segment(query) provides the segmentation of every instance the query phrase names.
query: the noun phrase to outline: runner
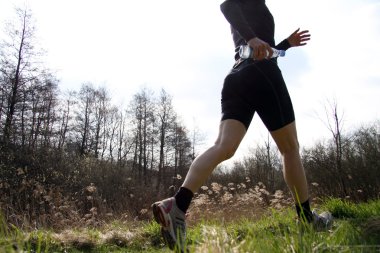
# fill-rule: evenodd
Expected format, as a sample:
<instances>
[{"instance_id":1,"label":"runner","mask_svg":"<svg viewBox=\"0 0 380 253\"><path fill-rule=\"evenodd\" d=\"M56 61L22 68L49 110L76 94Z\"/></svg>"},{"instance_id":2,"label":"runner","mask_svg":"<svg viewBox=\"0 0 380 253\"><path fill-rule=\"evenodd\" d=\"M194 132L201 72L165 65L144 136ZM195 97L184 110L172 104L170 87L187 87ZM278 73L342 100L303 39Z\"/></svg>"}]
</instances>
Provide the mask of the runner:
<instances>
[{"instance_id":1,"label":"runner","mask_svg":"<svg viewBox=\"0 0 380 253\"><path fill-rule=\"evenodd\" d=\"M231 27L232 35L235 46L235 58L236 62L230 73L226 76L221 94L221 101L222 115L217 139L215 144L194 160L189 170L182 186L173 197L152 204L155 219L161 226L162 235L170 248L184 252L186 241L186 230L185 215L194 195L206 180L218 164L232 157L246 133L253 117L257 113L272 136L282 156L284 178L293 196L297 213L302 222L310 223L317 229L330 227L332 223L332 217L330 213L326 212L319 214L311 210L310 206L307 182L299 151L295 119L292 103L285 83L275 57L271 59L272 53L272 47L277 49L286 50L292 47L304 46L310 38L309 31L298 29L276 46L274 39L274 20L264 0L226 0L221 5L221 10ZM238 53L240 45L249 45L253 50L253 57L248 59L241 59Z\"/></svg>"}]
</instances>

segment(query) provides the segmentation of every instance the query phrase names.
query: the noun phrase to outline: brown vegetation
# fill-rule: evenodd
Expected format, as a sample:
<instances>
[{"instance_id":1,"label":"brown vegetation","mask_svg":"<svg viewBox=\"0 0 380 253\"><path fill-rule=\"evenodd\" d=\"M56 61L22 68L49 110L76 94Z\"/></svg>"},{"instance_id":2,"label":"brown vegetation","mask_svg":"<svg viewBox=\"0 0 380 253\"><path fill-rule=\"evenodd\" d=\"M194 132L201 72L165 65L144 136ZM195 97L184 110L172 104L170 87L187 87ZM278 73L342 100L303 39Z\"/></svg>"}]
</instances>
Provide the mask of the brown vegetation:
<instances>
[{"instance_id":1,"label":"brown vegetation","mask_svg":"<svg viewBox=\"0 0 380 253\"><path fill-rule=\"evenodd\" d=\"M59 92L57 78L42 66L38 58L41 53L34 48L34 29L30 13L27 9L17 11L18 19L8 30L8 37L0 43L0 210L7 221L21 228L52 227L59 230L67 227L96 226L109 219L150 219L149 205L159 198L170 196L180 186L189 166L196 155L196 131L190 139L189 131L181 122L172 105L172 97L163 90L158 96L145 87L134 95L126 110L113 104L106 88L96 88L90 83L84 83L79 91ZM318 143L313 147L302 151L304 163L313 197L333 196L362 200L379 197L380 181L379 177L380 159L380 133L378 124L370 125L344 135L335 110L332 127L333 139ZM239 208L242 215L255 215L261 207L277 207L290 204L288 191L282 177L281 162L277 151L269 141L263 145L258 145L243 159L228 170L218 168L195 198L192 208L195 214L201 216L208 212L228 219L231 210ZM231 202L232 198L239 200Z\"/></svg>"}]
</instances>

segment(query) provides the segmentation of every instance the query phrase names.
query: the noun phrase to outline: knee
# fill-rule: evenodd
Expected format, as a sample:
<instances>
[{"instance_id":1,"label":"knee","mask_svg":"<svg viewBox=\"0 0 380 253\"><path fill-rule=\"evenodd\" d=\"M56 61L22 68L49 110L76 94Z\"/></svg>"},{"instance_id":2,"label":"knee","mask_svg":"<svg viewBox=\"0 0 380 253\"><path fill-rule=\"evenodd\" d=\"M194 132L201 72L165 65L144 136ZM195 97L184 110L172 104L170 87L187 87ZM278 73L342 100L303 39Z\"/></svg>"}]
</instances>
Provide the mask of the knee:
<instances>
[{"instance_id":1,"label":"knee","mask_svg":"<svg viewBox=\"0 0 380 253\"><path fill-rule=\"evenodd\" d=\"M293 139L295 140L290 140L278 146L280 152L282 156L289 154L299 153L299 144L297 140L298 139Z\"/></svg>"},{"instance_id":2,"label":"knee","mask_svg":"<svg viewBox=\"0 0 380 253\"><path fill-rule=\"evenodd\" d=\"M214 146L218 151L223 160L227 160L233 157L237 149L237 146L231 145L227 145L220 143L216 143Z\"/></svg>"}]
</instances>

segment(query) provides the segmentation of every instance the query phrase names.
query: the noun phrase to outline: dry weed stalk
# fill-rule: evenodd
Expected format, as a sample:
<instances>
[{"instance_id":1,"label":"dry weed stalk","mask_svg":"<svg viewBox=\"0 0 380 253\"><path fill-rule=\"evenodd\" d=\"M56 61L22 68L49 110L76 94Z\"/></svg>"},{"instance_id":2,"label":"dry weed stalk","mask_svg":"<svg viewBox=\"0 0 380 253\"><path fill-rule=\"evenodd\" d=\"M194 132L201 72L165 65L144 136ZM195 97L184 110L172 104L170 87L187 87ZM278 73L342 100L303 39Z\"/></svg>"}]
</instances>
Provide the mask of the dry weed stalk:
<instances>
[{"instance_id":1,"label":"dry weed stalk","mask_svg":"<svg viewBox=\"0 0 380 253\"><path fill-rule=\"evenodd\" d=\"M255 185L249 186L250 180L248 182L238 183L228 183L226 187L216 182L212 182L209 186L202 186L198 194L196 194L189 213L189 222L191 223L193 217L197 219L220 219L225 221L239 217L255 218L256 217L263 213L266 208L271 207L277 209L281 209L290 205L293 203L292 198L279 189L272 194L267 190L265 185L261 182L260 182Z\"/></svg>"}]
</instances>

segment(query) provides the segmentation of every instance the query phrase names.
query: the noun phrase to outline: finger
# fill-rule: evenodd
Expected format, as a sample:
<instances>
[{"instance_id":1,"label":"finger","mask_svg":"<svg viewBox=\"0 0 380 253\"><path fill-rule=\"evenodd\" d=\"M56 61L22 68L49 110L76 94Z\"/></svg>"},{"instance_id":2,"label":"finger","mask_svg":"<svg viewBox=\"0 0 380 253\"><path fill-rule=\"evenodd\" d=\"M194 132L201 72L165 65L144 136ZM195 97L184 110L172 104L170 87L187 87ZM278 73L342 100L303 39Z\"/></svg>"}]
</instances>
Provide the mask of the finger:
<instances>
[{"instance_id":1,"label":"finger","mask_svg":"<svg viewBox=\"0 0 380 253\"><path fill-rule=\"evenodd\" d=\"M305 38L300 38L299 41L301 42L305 41L309 41L310 39L310 37L303 37Z\"/></svg>"},{"instance_id":2,"label":"finger","mask_svg":"<svg viewBox=\"0 0 380 253\"><path fill-rule=\"evenodd\" d=\"M259 51L259 47L257 47L253 49L253 57L254 59L258 59L260 50Z\"/></svg>"},{"instance_id":3,"label":"finger","mask_svg":"<svg viewBox=\"0 0 380 253\"><path fill-rule=\"evenodd\" d=\"M302 41L306 40L310 40L310 36L306 37L301 37L300 40Z\"/></svg>"},{"instance_id":4,"label":"finger","mask_svg":"<svg viewBox=\"0 0 380 253\"><path fill-rule=\"evenodd\" d=\"M298 39L299 38L310 37L312 36L309 34L297 34Z\"/></svg>"},{"instance_id":5,"label":"finger","mask_svg":"<svg viewBox=\"0 0 380 253\"><path fill-rule=\"evenodd\" d=\"M256 48L256 52L254 52L254 56L256 57L253 57L257 60L261 60L263 57L263 52L265 48L266 47L262 44L261 44Z\"/></svg>"},{"instance_id":6,"label":"finger","mask_svg":"<svg viewBox=\"0 0 380 253\"><path fill-rule=\"evenodd\" d=\"M257 58L255 59L259 60L263 60L266 56L266 50L263 50L263 49L259 51L258 54Z\"/></svg>"},{"instance_id":7,"label":"finger","mask_svg":"<svg viewBox=\"0 0 380 253\"><path fill-rule=\"evenodd\" d=\"M309 33L309 30L304 30L300 32L298 33L300 34L304 34Z\"/></svg>"},{"instance_id":8,"label":"finger","mask_svg":"<svg viewBox=\"0 0 380 253\"><path fill-rule=\"evenodd\" d=\"M303 38L308 38L312 36L309 34L307 34L305 35L299 36Z\"/></svg>"},{"instance_id":9,"label":"finger","mask_svg":"<svg viewBox=\"0 0 380 253\"><path fill-rule=\"evenodd\" d=\"M301 37L310 37L312 35L308 34L298 34L300 38Z\"/></svg>"},{"instance_id":10,"label":"finger","mask_svg":"<svg viewBox=\"0 0 380 253\"><path fill-rule=\"evenodd\" d=\"M264 57L263 50L260 50L257 52L257 56L254 58L257 60L262 60Z\"/></svg>"}]
</instances>

